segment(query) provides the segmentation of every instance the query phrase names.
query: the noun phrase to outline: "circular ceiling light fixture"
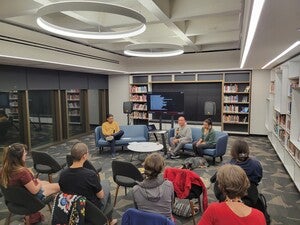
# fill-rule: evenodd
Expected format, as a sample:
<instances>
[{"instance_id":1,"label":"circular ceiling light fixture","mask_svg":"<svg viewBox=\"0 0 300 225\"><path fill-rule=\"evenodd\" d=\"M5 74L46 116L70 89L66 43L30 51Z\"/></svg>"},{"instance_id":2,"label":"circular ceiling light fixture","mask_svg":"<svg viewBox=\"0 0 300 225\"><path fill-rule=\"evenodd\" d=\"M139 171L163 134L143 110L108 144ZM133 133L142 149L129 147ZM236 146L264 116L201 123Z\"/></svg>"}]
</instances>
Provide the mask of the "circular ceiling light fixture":
<instances>
[{"instance_id":1,"label":"circular ceiling light fixture","mask_svg":"<svg viewBox=\"0 0 300 225\"><path fill-rule=\"evenodd\" d=\"M131 44L126 46L124 50L124 54L131 56L144 57L167 57L180 55L184 53L183 47L179 45L172 44L152 43L147 43L143 44Z\"/></svg>"},{"instance_id":2,"label":"circular ceiling light fixture","mask_svg":"<svg viewBox=\"0 0 300 225\"><path fill-rule=\"evenodd\" d=\"M103 3L92 1L86 1L82 2L78 1L64 1L46 5L38 9L37 14L37 24L42 28L52 33L70 37L90 39L114 39L125 38L135 36L144 32L146 28L146 20L144 16L137 12L129 8L121 6L111 4ZM136 20L141 23L141 24L133 28L130 28L124 31L108 32L93 32L71 29L61 26L56 25L50 22L45 18L47 15L65 11L88 11L109 13L127 17Z\"/></svg>"}]
</instances>

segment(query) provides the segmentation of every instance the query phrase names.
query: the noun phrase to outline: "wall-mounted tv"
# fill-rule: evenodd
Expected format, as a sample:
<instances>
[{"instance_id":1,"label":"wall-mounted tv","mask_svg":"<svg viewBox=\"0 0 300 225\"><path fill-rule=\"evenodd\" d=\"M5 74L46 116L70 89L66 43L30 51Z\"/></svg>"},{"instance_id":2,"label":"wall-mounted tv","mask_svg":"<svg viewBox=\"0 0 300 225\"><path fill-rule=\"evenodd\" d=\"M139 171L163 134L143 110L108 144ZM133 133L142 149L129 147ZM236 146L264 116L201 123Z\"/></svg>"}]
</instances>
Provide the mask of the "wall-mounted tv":
<instances>
[{"instance_id":1,"label":"wall-mounted tv","mask_svg":"<svg viewBox=\"0 0 300 225\"><path fill-rule=\"evenodd\" d=\"M10 107L9 102L9 93L7 92L0 92L0 108L8 108Z\"/></svg>"},{"instance_id":2,"label":"wall-mounted tv","mask_svg":"<svg viewBox=\"0 0 300 225\"><path fill-rule=\"evenodd\" d=\"M182 92L152 92L147 94L147 102L148 112L152 112L153 113L158 112L170 114L183 114L184 112L184 93Z\"/></svg>"}]
</instances>

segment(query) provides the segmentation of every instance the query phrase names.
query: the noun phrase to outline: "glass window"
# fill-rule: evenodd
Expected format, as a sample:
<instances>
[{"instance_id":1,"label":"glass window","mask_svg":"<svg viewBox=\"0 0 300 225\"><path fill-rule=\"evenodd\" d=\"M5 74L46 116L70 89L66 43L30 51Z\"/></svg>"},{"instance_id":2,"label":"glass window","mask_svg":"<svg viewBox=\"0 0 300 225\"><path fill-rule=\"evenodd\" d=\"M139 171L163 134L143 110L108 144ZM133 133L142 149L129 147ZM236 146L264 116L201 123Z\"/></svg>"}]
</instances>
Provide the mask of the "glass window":
<instances>
[{"instance_id":1,"label":"glass window","mask_svg":"<svg viewBox=\"0 0 300 225\"><path fill-rule=\"evenodd\" d=\"M29 111L31 142L32 147L34 147L50 143L54 141L54 102L54 96L52 91L48 90L31 90L33 91L28 91Z\"/></svg>"},{"instance_id":2,"label":"glass window","mask_svg":"<svg viewBox=\"0 0 300 225\"><path fill-rule=\"evenodd\" d=\"M19 96L17 91L12 91L10 92L0 92L0 145L1 147L5 147L13 143L17 142L21 142L20 134L19 113L20 111L18 107L19 100Z\"/></svg>"}]
</instances>

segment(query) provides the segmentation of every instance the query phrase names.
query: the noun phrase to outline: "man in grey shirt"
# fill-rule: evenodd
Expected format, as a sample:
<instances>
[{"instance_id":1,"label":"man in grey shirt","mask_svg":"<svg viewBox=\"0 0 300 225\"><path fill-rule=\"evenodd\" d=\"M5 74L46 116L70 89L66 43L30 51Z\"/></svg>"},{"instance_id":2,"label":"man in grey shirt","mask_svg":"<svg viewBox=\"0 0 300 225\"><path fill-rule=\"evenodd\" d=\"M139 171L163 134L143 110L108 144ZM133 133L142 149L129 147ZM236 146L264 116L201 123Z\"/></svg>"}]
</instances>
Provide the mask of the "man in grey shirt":
<instances>
[{"instance_id":1,"label":"man in grey shirt","mask_svg":"<svg viewBox=\"0 0 300 225\"><path fill-rule=\"evenodd\" d=\"M182 116L178 118L178 124L179 126L175 129L175 133L173 138L172 136L170 139L170 143L171 147L170 150L170 154L172 159L179 158L179 153L185 144L192 142L192 135L191 128L187 126L185 118Z\"/></svg>"}]
</instances>

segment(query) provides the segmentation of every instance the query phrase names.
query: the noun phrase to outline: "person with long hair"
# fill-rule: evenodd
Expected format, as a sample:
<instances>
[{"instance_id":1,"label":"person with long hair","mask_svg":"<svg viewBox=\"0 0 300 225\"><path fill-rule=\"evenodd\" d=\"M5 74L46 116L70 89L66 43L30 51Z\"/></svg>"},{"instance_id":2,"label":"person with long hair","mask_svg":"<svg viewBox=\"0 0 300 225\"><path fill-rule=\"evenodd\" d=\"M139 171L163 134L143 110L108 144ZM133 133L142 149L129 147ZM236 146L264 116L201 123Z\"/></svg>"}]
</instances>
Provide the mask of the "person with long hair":
<instances>
[{"instance_id":1,"label":"person with long hair","mask_svg":"<svg viewBox=\"0 0 300 225\"><path fill-rule=\"evenodd\" d=\"M220 225L245 224L266 225L266 221L263 213L256 209L250 207L245 204L242 199L247 193L248 188L250 187L250 183L248 178L244 170L240 166L228 164L225 164L218 169L217 176L218 184L221 191L225 197L225 201L220 203L212 203L206 210L203 214L198 224L199 225Z\"/></svg>"},{"instance_id":2,"label":"person with long hair","mask_svg":"<svg viewBox=\"0 0 300 225\"><path fill-rule=\"evenodd\" d=\"M7 188L13 186L23 186L31 193L35 195L40 199L43 200L48 196L55 193L59 192L60 190L58 183L50 183L46 181L41 181L40 179L36 179L31 171L26 166L27 146L19 143L15 143L4 149L2 167L0 171L0 182L3 187Z\"/></svg>"},{"instance_id":3,"label":"person with long hair","mask_svg":"<svg viewBox=\"0 0 300 225\"><path fill-rule=\"evenodd\" d=\"M213 148L215 148L216 144L216 135L214 130L212 127L212 120L208 118L204 120L202 129L201 130L201 136L199 140L194 142L192 146L193 146L193 149L197 157L198 156L203 157L203 155L204 149Z\"/></svg>"}]
</instances>

